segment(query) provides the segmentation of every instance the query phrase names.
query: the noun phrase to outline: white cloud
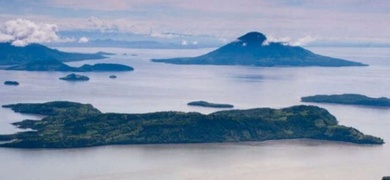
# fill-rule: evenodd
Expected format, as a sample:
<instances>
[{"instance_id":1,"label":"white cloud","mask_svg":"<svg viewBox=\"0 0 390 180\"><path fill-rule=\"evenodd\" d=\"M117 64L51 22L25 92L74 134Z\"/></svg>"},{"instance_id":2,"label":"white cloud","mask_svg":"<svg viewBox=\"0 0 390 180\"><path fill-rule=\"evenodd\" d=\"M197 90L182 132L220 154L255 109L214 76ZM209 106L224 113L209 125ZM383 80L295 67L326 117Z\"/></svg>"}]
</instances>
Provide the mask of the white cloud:
<instances>
[{"instance_id":1,"label":"white cloud","mask_svg":"<svg viewBox=\"0 0 390 180\"><path fill-rule=\"evenodd\" d=\"M306 45L311 42L315 41L317 38L307 35L308 36L306 36L302 38L300 38L295 41L290 43L291 45L296 46L301 46Z\"/></svg>"},{"instance_id":2,"label":"white cloud","mask_svg":"<svg viewBox=\"0 0 390 180\"><path fill-rule=\"evenodd\" d=\"M146 26L138 24L137 24L128 19L105 19L94 17L89 17L86 21L87 28L90 29L94 30L98 30L102 32L133 32L138 33L142 32L143 33L147 33L151 29L147 28L143 28Z\"/></svg>"},{"instance_id":3,"label":"white cloud","mask_svg":"<svg viewBox=\"0 0 390 180\"><path fill-rule=\"evenodd\" d=\"M6 34L2 34L0 31L0 42L8 42L14 39L13 36Z\"/></svg>"},{"instance_id":4,"label":"white cloud","mask_svg":"<svg viewBox=\"0 0 390 180\"><path fill-rule=\"evenodd\" d=\"M11 42L12 45L17 46L25 46L31 43L39 43L52 42L60 39L56 33L58 30L57 26L53 24L38 24L33 22L29 20L21 19L14 20L10 20L4 23L0 31L0 42Z\"/></svg>"},{"instance_id":5,"label":"white cloud","mask_svg":"<svg viewBox=\"0 0 390 180\"><path fill-rule=\"evenodd\" d=\"M314 41L318 38L308 35L305 36L297 39L293 39L287 36L283 37L280 37L268 36L267 39L262 45L267 45L272 42L277 42L281 43L285 45L299 46L303 46L308 44L309 43Z\"/></svg>"},{"instance_id":6,"label":"white cloud","mask_svg":"<svg viewBox=\"0 0 390 180\"><path fill-rule=\"evenodd\" d=\"M179 37L179 35L174 33L163 33L157 32L153 32L149 35L152 37L161 38L171 39L174 38Z\"/></svg>"},{"instance_id":7,"label":"white cloud","mask_svg":"<svg viewBox=\"0 0 390 180\"><path fill-rule=\"evenodd\" d=\"M268 43L276 42L283 43L281 44L287 45L290 43L288 42L292 39L289 37L284 37L278 38L271 35L272 36L267 36L267 39L261 44L264 46L266 46L270 44Z\"/></svg>"},{"instance_id":8,"label":"white cloud","mask_svg":"<svg viewBox=\"0 0 390 180\"><path fill-rule=\"evenodd\" d=\"M118 29L117 27L112 21L100 19L95 17L91 17L87 19L87 22L89 26L95 29L98 29L102 31L116 31Z\"/></svg>"},{"instance_id":9,"label":"white cloud","mask_svg":"<svg viewBox=\"0 0 390 180\"><path fill-rule=\"evenodd\" d=\"M86 37L81 37L78 41L78 43L86 43L90 40Z\"/></svg>"},{"instance_id":10,"label":"white cloud","mask_svg":"<svg viewBox=\"0 0 390 180\"><path fill-rule=\"evenodd\" d=\"M280 37L268 36L267 39L268 42L279 42L288 43L291 39L292 38L285 36L287 37Z\"/></svg>"}]
</instances>

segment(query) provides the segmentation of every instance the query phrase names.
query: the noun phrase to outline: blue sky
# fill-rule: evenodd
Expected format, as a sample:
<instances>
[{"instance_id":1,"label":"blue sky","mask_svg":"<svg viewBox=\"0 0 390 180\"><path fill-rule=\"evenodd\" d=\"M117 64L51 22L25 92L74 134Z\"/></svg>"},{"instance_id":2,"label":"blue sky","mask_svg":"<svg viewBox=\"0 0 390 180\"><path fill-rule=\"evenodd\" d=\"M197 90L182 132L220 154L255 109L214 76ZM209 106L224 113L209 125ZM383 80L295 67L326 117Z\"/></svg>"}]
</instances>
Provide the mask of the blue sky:
<instances>
[{"instance_id":1,"label":"blue sky","mask_svg":"<svg viewBox=\"0 0 390 180\"><path fill-rule=\"evenodd\" d=\"M250 31L259 31L264 33L271 39L291 42L299 45L314 41L344 42L385 43L390 44L390 1L386 0L255 0L199 0L195 1L175 0L0 0L0 25L7 21L20 18L29 20L36 23L56 24L58 31L95 31L129 33L141 34L164 38L172 38L173 34L202 35L211 36L222 41L230 41L243 34Z\"/></svg>"}]
</instances>

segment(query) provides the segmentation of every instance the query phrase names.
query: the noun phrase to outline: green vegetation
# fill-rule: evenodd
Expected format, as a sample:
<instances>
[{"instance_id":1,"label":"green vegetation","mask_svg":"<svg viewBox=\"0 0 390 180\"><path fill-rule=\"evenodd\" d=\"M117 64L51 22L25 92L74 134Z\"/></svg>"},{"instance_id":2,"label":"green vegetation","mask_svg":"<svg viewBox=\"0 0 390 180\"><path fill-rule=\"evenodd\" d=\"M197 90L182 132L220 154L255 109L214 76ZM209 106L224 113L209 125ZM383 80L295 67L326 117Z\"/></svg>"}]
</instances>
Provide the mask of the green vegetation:
<instances>
[{"instance_id":1,"label":"green vegetation","mask_svg":"<svg viewBox=\"0 0 390 180\"><path fill-rule=\"evenodd\" d=\"M390 99L383 97L378 98L374 98L358 94L342 94L340 95L319 95L303 97L301 99L302 102L306 102L327 103L342 104L353 105L376 106L383 107L390 107Z\"/></svg>"},{"instance_id":2,"label":"green vegetation","mask_svg":"<svg viewBox=\"0 0 390 180\"><path fill-rule=\"evenodd\" d=\"M383 139L364 134L353 128L339 125L335 117L324 109L313 106L297 106L281 109L260 108L245 110L235 110L221 111L207 115L193 112L189 113L171 111L139 114L102 113L91 105L69 102L58 101L54 102L31 104L16 104L2 106L20 113L38 114L48 116L39 121L33 120L25 120L13 124L20 128L33 130L9 135L0 135L0 141L8 141L0 145L4 147L33 148L62 148L83 147L118 144L178 143L198 143L252 141L259 141L281 139L306 138L349 142L363 144L383 144Z\"/></svg>"},{"instance_id":3,"label":"green vegetation","mask_svg":"<svg viewBox=\"0 0 390 180\"><path fill-rule=\"evenodd\" d=\"M64 77L59 78L60 80L73 81L88 81L89 79L89 77L82 75L71 73L73 74L70 74Z\"/></svg>"},{"instance_id":4,"label":"green vegetation","mask_svg":"<svg viewBox=\"0 0 390 180\"><path fill-rule=\"evenodd\" d=\"M368 66L361 63L334 58L318 55L307 50L301 47L287 45L283 43L269 42L267 41L266 36L258 32L250 32L240 37L235 41L228 44L218 49L203 55L195 57L164 59L153 59L152 62L160 62L176 64L220 65L234 65L257 66L265 67L278 66L322 66L329 67L352 66Z\"/></svg>"},{"instance_id":5,"label":"green vegetation","mask_svg":"<svg viewBox=\"0 0 390 180\"><path fill-rule=\"evenodd\" d=\"M194 102L190 102L186 105L195 106L207 107L216 108L232 108L235 106L228 104L221 104L211 103L204 101L192 101Z\"/></svg>"}]
</instances>

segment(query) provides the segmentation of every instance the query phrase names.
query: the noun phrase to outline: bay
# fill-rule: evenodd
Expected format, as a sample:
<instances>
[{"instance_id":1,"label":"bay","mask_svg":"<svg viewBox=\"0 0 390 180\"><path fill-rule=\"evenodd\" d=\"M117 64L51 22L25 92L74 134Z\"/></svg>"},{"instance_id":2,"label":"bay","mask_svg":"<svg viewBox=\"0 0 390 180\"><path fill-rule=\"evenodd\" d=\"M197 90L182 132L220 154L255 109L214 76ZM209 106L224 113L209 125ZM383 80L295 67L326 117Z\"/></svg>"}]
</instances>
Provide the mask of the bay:
<instances>
[{"instance_id":1,"label":"bay","mask_svg":"<svg viewBox=\"0 0 390 180\"><path fill-rule=\"evenodd\" d=\"M99 73L95 72L81 73L92 78L87 82L68 82L57 79L68 74L60 72L40 72L0 71L0 82L15 80L19 82L19 86L0 86L0 105L23 102L42 102L58 100L66 100L92 104L103 112L139 113L161 111L195 111L205 113L214 113L215 109L187 106L188 101L205 100L210 102L234 104L237 109L261 107L280 108L300 104L300 97L317 94L357 93L375 97L390 97L390 60L390 52L388 48L311 48L312 51L322 54L361 62L371 65L367 67L324 68L318 67L281 68L274 67L270 68L235 66L189 66L154 63L150 62L150 58L163 58L200 55L211 49L183 50L163 50L104 48L61 48L61 50L81 52L94 52L101 51L117 53L108 59L68 63L70 65L79 66L86 63L101 63L106 62L128 64L136 69L132 72ZM206 144L108 146L91 148L51 150L0 149L0 172L2 179L158 179L308 179L379 179L385 175L390 175L390 148L387 143L382 146L367 146L311 140L284 140L276 141L241 143ZM381 137L387 142L390 138L390 109L324 104L313 104L325 108L335 115L341 124L355 127L365 133ZM0 133L5 134L19 131L9 123L25 119L39 119L39 116L17 114L8 109L0 108ZM116 74L118 79L109 79L110 74Z\"/></svg>"}]
</instances>

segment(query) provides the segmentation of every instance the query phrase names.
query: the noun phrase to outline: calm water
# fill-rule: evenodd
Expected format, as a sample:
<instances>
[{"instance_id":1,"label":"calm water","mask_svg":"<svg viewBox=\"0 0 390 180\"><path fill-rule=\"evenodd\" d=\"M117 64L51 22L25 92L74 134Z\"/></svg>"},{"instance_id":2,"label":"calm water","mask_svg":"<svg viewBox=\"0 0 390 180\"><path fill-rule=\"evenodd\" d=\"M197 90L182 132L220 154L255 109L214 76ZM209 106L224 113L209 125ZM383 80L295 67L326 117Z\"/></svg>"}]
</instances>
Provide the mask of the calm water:
<instances>
[{"instance_id":1,"label":"calm water","mask_svg":"<svg viewBox=\"0 0 390 180\"><path fill-rule=\"evenodd\" d=\"M187 102L195 100L206 100L212 102L234 104L236 108L272 107L277 108L300 104L299 100L301 96L320 94L347 93L358 93L376 97L383 96L390 97L390 50L385 48L311 48L315 52L336 57L345 58L370 64L369 67L329 68L312 67L300 68L271 68L212 66L182 66L148 62L150 58L156 58L199 55L211 49L191 50L151 50L107 48L103 51L118 53L106 60L68 63L77 66L86 63L111 62L127 64L134 67L136 71L116 73L117 79L108 79L112 73L84 73L92 79L88 82L68 82L57 80L68 73L50 72L22 72L0 71L0 82L7 80L18 80L21 86L0 86L0 105L21 102L43 102L57 100L66 100L90 103L104 112L121 112L138 113L171 110L213 113L214 109L186 106ZM379 179L385 175L390 175L390 146L386 144L382 146L364 146L348 144L306 140L291 140L247 143L173 145L143 145L113 146L60 150L38 150L0 149L0 179L21 179L58 180L79 179L83 180L140 179L289 179L305 180L320 179L352 179L356 180ZM390 108L379 109L355 106L327 105L318 105L327 109L338 118L341 124L355 127L365 133L383 137L386 142L390 142ZM0 108L0 133L10 133L18 131L9 123L25 119L38 119L39 117L13 113L8 109ZM75 51L95 52L103 49L68 49L62 50Z\"/></svg>"}]
</instances>

